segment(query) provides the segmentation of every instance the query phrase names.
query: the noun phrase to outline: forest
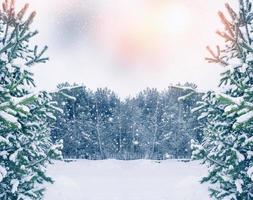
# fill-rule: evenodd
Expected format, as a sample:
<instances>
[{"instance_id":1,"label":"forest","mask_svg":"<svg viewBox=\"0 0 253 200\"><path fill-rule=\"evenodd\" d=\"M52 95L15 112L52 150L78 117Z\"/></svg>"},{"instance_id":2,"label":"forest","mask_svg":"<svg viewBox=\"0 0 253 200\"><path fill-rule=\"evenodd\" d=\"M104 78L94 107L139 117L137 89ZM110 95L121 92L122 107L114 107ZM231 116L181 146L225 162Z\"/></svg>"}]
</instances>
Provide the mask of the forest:
<instances>
[{"instance_id":1,"label":"forest","mask_svg":"<svg viewBox=\"0 0 253 200\"><path fill-rule=\"evenodd\" d=\"M51 136L54 141L63 140L63 157L68 158L105 159L112 158L123 159L127 160L132 159L158 159L181 158L190 158L191 155L190 142L193 139L201 142L202 134L201 122L197 119L198 115L192 112L193 109L201 98L202 94L195 91L196 85L189 83L183 85L171 86L162 92L154 88L148 88L140 92L134 97L130 97L122 100L112 91L106 88L92 91L84 86L73 85L65 83L58 86L58 91L52 94L54 100L57 104L63 110L62 114L57 115L55 123L52 123L52 127Z\"/></svg>"}]
</instances>

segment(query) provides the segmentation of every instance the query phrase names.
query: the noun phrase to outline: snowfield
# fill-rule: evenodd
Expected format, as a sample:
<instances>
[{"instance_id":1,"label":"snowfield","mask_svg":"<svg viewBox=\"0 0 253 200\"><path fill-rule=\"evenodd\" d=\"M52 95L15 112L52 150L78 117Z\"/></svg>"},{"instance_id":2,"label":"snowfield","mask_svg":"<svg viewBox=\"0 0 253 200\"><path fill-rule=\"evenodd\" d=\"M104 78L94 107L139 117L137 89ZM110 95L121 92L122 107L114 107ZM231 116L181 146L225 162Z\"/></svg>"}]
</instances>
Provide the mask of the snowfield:
<instances>
[{"instance_id":1,"label":"snowfield","mask_svg":"<svg viewBox=\"0 0 253 200\"><path fill-rule=\"evenodd\" d=\"M55 182L53 185L48 185L46 193L45 200L210 200L208 194L207 185L202 185L198 182L206 172L206 170L196 162L181 162L173 160L162 161L161 163L155 161L143 160L127 161L109 160L97 161L79 160L74 162L58 162L49 168L48 174L54 178Z\"/></svg>"}]
</instances>

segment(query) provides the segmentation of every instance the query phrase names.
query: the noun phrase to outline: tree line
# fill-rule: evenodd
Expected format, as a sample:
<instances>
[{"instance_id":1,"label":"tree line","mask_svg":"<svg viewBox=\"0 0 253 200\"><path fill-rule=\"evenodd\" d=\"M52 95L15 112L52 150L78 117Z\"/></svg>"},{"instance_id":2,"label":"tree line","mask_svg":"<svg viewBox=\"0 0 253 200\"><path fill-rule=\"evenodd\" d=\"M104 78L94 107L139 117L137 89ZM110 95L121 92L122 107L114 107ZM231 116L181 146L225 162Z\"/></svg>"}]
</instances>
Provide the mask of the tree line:
<instances>
[{"instance_id":1,"label":"tree line","mask_svg":"<svg viewBox=\"0 0 253 200\"><path fill-rule=\"evenodd\" d=\"M58 86L58 91L52 94L53 98L58 104L59 107L63 110L62 114L58 115L55 123L53 123L51 134L53 140L63 139L63 154L65 158L108 159L106 158L127 159L155 159L178 158L182 157L187 158L191 157L190 142L191 139L201 140L202 130L201 126L198 122L197 115L191 112L191 109L196 106L196 102L201 99L201 94L193 92L196 86L188 83L182 86L171 86L161 92L154 88L148 88L142 91L134 97L130 97L122 100L112 91L107 88L102 88L92 91L85 86L75 85L65 83Z\"/></svg>"}]
</instances>

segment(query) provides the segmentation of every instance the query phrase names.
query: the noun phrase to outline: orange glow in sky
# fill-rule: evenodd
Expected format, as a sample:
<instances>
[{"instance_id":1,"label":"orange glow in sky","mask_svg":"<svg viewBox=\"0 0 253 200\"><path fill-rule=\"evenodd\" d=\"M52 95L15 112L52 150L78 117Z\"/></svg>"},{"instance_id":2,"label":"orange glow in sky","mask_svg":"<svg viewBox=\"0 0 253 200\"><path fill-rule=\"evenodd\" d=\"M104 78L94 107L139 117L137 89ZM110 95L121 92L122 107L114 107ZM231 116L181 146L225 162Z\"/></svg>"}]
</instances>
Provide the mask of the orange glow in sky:
<instances>
[{"instance_id":1,"label":"orange glow in sky","mask_svg":"<svg viewBox=\"0 0 253 200\"><path fill-rule=\"evenodd\" d=\"M187 36L190 26L190 19L191 17L189 11L185 5L175 2L171 3L164 0L162 1L151 1L143 6L137 10L132 9L130 13L128 8L128 12L124 13L124 10L113 9L114 11L107 9L102 18L98 18L99 28L96 35L99 39L98 43L108 50L110 50L112 55L116 57L121 64L128 66L143 65L148 66L161 65L164 56L168 56L169 48L171 48L170 41L172 40L176 40L178 36Z\"/></svg>"}]
</instances>

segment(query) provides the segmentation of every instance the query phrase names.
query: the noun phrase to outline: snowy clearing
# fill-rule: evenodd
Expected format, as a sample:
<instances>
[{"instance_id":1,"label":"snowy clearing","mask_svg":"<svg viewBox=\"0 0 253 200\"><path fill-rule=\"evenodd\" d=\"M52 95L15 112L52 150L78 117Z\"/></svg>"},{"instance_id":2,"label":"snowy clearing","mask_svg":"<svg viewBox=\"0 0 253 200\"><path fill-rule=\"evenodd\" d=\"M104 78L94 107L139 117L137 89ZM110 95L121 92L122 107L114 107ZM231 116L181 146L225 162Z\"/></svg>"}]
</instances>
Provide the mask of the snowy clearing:
<instances>
[{"instance_id":1,"label":"snowy clearing","mask_svg":"<svg viewBox=\"0 0 253 200\"><path fill-rule=\"evenodd\" d=\"M64 162L58 162L53 166L51 166L48 173L54 178L55 182L53 185L49 185L46 192L45 200L209 200L207 186L199 183L200 177L206 173L206 170L196 162L181 162L170 160L159 162L146 160L124 161L111 160L97 161L79 160L77 161L68 163Z\"/></svg>"}]
</instances>

